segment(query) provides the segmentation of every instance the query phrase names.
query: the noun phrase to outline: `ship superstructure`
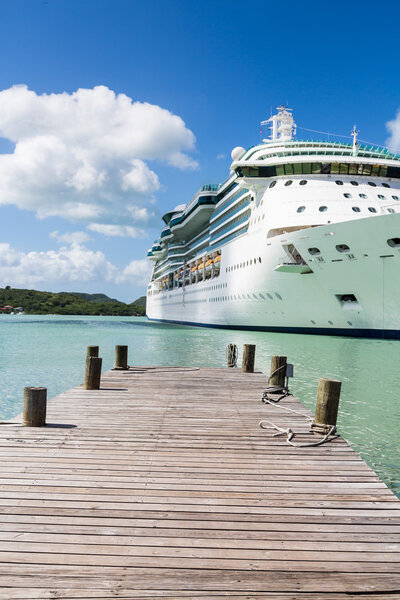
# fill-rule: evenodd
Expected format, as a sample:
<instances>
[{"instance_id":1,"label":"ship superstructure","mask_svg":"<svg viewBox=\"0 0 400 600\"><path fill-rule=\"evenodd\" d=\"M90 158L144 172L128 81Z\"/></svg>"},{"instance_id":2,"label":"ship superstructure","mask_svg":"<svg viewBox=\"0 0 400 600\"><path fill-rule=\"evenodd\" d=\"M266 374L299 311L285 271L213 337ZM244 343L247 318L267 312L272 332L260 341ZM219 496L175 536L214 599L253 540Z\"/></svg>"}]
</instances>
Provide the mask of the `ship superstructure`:
<instances>
[{"instance_id":1,"label":"ship superstructure","mask_svg":"<svg viewBox=\"0 0 400 600\"><path fill-rule=\"evenodd\" d=\"M271 137L247 150L238 146L232 152L231 174L222 185L204 185L187 205L180 205L163 216L165 226L147 255L155 263L147 293L147 314L150 319L205 326L381 337L400 337L400 177L400 157L383 148L357 143L357 132L354 127L352 143L295 140L296 126L290 109L278 106L278 113L263 123L271 128Z\"/></svg>"}]
</instances>

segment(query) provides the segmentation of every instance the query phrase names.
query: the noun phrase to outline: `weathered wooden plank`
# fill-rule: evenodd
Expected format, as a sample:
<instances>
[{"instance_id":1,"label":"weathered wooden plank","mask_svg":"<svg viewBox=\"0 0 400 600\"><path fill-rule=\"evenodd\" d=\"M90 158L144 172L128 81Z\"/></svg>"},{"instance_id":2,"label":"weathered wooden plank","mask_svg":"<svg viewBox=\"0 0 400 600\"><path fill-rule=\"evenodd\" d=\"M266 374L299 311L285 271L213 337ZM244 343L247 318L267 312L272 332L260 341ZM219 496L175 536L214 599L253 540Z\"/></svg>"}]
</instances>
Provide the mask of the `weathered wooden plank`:
<instances>
[{"instance_id":1,"label":"weathered wooden plank","mask_svg":"<svg viewBox=\"0 0 400 600\"><path fill-rule=\"evenodd\" d=\"M0 427L0 575L0 598L129 598L247 598L272 597L264 589L287 600L318 593L318 598L350 597L363 591L381 598L400 590L400 503L365 463L340 437L320 448L294 448L257 426L261 418L271 419L281 427L292 426L299 434L297 440L310 440L306 418L258 402L266 382L262 373L243 374L233 369L162 368L105 373L100 390L84 391L80 386L48 401L48 428L26 430L15 424ZM284 405L305 415L311 414L289 396Z\"/></svg>"}]
</instances>

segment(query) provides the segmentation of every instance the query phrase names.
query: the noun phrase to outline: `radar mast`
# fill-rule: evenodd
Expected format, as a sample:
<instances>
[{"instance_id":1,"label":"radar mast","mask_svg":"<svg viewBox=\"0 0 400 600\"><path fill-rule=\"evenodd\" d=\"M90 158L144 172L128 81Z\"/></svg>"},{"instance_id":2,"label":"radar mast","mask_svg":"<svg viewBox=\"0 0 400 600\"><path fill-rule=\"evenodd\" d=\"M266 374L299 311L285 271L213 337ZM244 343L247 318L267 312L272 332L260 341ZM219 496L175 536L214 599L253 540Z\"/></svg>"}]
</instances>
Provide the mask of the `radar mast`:
<instances>
[{"instance_id":1,"label":"radar mast","mask_svg":"<svg viewBox=\"0 0 400 600\"><path fill-rule=\"evenodd\" d=\"M265 141L290 141L296 133L296 125L292 113L292 109L282 106L277 107L278 112L277 114L262 122L261 125L268 125L271 131L269 140L262 140Z\"/></svg>"}]
</instances>

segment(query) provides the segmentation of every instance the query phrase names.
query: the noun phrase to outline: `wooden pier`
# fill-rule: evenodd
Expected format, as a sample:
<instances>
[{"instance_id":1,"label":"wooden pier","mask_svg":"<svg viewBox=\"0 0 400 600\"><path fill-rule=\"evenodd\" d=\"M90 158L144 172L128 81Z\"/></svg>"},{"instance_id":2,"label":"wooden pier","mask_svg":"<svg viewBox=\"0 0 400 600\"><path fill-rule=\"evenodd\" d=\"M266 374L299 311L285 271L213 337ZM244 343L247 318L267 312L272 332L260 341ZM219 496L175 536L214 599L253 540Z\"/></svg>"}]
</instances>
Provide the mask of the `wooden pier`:
<instances>
[{"instance_id":1,"label":"wooden pier","mask_svg":"<svg viewBox=\"0 0 400 600\"><path fill-rule=\"evenodd\" d=\"M78 387L48 401L47 427L33 428L8 423L0 426L0 599L53 599L185 599L196 600L231 598L236 600L267 599L400 599L400 502L341 437L316 448L295 448L258 425L262 418L303 433L295 441L314 438L304 417L281 409L282 405L309 414L293 397L286 398L277 406L265 405L259 400L268 380L262 373L243 373L236 369L210 369L158 367L111 371L103 375L100 390L91 391Z\"/></svg>"}]
</instances>

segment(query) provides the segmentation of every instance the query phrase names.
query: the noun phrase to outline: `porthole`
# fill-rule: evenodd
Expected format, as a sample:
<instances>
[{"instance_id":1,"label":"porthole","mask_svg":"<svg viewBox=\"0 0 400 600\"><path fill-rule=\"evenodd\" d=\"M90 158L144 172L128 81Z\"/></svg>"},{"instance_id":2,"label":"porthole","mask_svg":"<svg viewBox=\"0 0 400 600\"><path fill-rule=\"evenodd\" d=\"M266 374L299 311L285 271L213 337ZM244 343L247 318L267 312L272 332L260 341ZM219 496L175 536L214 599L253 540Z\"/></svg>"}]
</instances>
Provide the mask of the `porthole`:
<instances>
[{"instance_id":1,"label":"porthole","mask_svg":"<svg viewBox=\"0 0 400 600\"><path fill-rule=\"evenodd\" d=\"M260 258L258 259L260 264L262 261L261 257L258 257Z\"/></svg>"},{"instance_id":2,"label":"porthole","mask_svg":"<svg viewBox=\"0 0 400 600\"><path fill-rule=\"evenodd\" d=\"M392 213L391 214L395 213L395 210L392 208L387 208L388 213Z\"/></svg>"},{"instance_id":3,"label":"porthole","mask_svg":"<svg viewBox=\"0 0 400 600\"><path fill-rule=\"evenodd\" d=\"M371 213L375 213L377 212L376 208L372 207L368 207L368 209Z\"/></svg>"},{"instance_id":4,"label":"porthole","mask_svg":"<svg viewBox=\"0 0 400 600\"><path fill-rule=\"evenodd\" d=\"M338 185L343 185L343 181L339 180L337 180L334 182Z\"/></svg>"},{"instance_id":5,"label":"porthole","mask_svg":"<svg viewBox=\"0 0 400 600\"><path fill-rule=\"evenodd\" d=\"M396 200L397 202L399 199L400 198L396 195L392 195L392 199Z\"/></svg>"},{"instance_id":6,"label":"porthole","mask_svg":"<svg viewBox=\"0 0 400 600\"><path fill-rule=\"evenodd\" d=\"M303 186L307 184L307 180L301 180L299 183L299 185Z\"/></svg>"},{"instance_id":7,"label":"porthole","mask_svg":"<svg viewBox=\"0 0 400 600\"><path fill-rule=\"evenodd\" d=\"M297 212L300 213L304 211L306 207L305 206L301 206L297 208Z\"/></svg>"},{"instance_id":8,"label":"porthole","mask_svg":"<svg viewBox=\"0 0 400 600\"><path fill-rule=\"evenodd\" d=\"M312 255L319 255L320 253L320 252L319 248L315 247L310 247L312 248L308 248L308 252Z\"/></svg>"},{"instance_id":9,"label":"porthole","mask_svg":"<svg viewBox=\"0 0 400 600\"><path fill-rule=\"evenodd\" d=\"M368 184L369 185L373 187L376 187L376 183L372 181L369 181Z\"/></svg>"},{"instance_id":10,"label":"porthole","mask_svg":"<svg viewBox=\"0 0 400 600\"><path fill-rule=\"evenodd\" d=\"M380 184L383 185L381 186L388 188L392 187L389 185L391 184L389 184L385 182L384 182Z\"/></svg>"},{"instance_id":11,"label":"porthole","mask_svg":"<svg viewBox=\"0 0 400 600\"><path fill-rule=\"evenodd\" d=\"M280 294L279 293L275 293L275 295L278 299L282 300L282 298Z\"/></svg>"},{"instance_id":12,"label":"porthole","mask_svg":"<svg viewBox=\"0 0 400 600\"><path fill-rule=\"evenodd\" d=\"M360 198L367 199L367 195L362 193L360 193L359 196Z\"/></svg>"},{"instance_id":13,"label":"porthole","mask_svg":"<svg viewBox=\"0 0 400 600\"><path fill-rule=\"evenodd\" d=\"M292 180L287 180L284 185L286 186L290 186L293 182Z\"/></svg>"},{"instance_id":14,"label":"porthole","mask_svg":"<svg viewBox=\"0 0 400 600\"><path fill-rule=\"evenodd\" d=\"M337 246L336 244L336 249L338 252L345 253L350 251L350 249L348 245L344 244L338 244Z\"/></svg>"},{"instance_id":15,"label":"porthole","mask_svg":"<svg viewBox=\"0 0 400 600\"><path fill-rule=\"evenodd\" d=\"M358 186L359 185L357 181L350 181L351 185L356 186Z\"/></svg>"},{"instance_id":16,"label":"porthole","mask_svg":"<svg viewBox=\"0 0 400 600\"><path fill-rule=\"evenodd\" d=\"M271 300L273 300L273 296L271 294L267 293L268 298Z\"/></svg>"},{"instance_id":17,"label":"porthole","mask_svg":"<svg viewBox=\"0 0 400 600\"><path fill-rule=\"evenodd\" d=\"M328 208L326 207L328 206L320 206L319 209L320 212L326 212Z\"/></svg>"},{"instance_id":18,"label":"porthole","mask_svg":"<svg viewBox=\"0 0 400 600\"><path fill-rule=\"evenodd\" d=\"M332 326L333 326L333 322L330 320L328 320L328 323Z\"/></svg>"},{"instance_id":19,"label":"porthole","mask_svg":"<svg viewBox=\"0 0 400 600\"><path fill-rule=\"evenodd\" d=\"M380 194L378 194L378 198L382 200L385 200L386 198L384 195Z\"/></svg>"},{"instance_id":20,"label":"porthole","mask_svg":"<svg viewBox=\"0 0 400 600\"><path fill-rule=\"evenodd\" d=\"M359 211L360 213L360 208L357 206L353 206L352 209L353 211L358 213Z\"/></svg>"},{"instance_id":21,"label":"porthole","mask_svg":"<svg viewBox=\"0 0 400 600\"><path fill-rule=\"evenodd\" d=\"M273 188L276 184L276 180L275 180L271 182L269 186L269 188Z\"/></svg>"},{"instance_id":22,"label":"porthole","mask_svg":"<svg viewBox=\"0 0 400 600\"><path fill-rule=\"evenodd\" d=\"M345 193L343 194L345 198L350 198L353 196L349 193Z\"/></svg>"},{"instance_id":23,"label":"porthole","mask_svg":"<svg viewBox=\"0 0 400 600\"><path fill-rule=\"evenodd\" d=\"M350 326L352 326L352 322L351 321L347 321L347 324Z\"/></svg>"},{"instance_id":24,"label":"porthole","mask_svg":"<svg viewBox=\"0 0 400 600\"><path fill-rule=\"evenodd\" d=\"M397 238L392 238L387 240L387 244L391 247L400 247L400 238L399 238L395 237Z\"/></svg>"},{"instance_id":25,"label":"porthole","mask_svg":"<svg viewBox=\"0 0 400 600\"><path fill-rule=\"evenodd\" d=\"M313 320L310 320L310 322L314 325L317 323Z\"/></svg>"}]
</instances>

